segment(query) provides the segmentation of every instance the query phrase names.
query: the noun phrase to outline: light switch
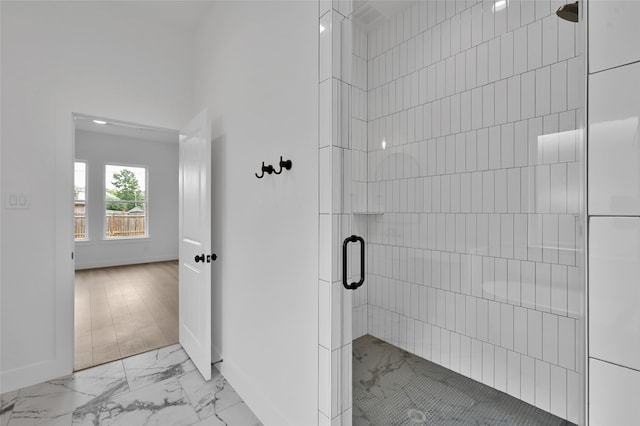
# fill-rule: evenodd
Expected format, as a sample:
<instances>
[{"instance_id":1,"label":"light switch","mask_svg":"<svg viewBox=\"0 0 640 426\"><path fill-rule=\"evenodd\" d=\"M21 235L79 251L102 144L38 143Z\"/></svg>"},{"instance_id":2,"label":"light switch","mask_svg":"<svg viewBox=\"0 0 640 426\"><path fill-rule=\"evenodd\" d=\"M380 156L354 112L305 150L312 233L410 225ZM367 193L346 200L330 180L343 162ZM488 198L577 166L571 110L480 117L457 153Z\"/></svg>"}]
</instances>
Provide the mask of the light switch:
<instances>
[{"instance_id":1,"label":"light switch","mask_svg":"<svg viewBox=\"0 0 640 426\"><path fill-rule=\"evenodd\" d=\"M5 200L5 209L26 209L30 208L30 193L7 193Z\"/></svg>"}]
</instances>

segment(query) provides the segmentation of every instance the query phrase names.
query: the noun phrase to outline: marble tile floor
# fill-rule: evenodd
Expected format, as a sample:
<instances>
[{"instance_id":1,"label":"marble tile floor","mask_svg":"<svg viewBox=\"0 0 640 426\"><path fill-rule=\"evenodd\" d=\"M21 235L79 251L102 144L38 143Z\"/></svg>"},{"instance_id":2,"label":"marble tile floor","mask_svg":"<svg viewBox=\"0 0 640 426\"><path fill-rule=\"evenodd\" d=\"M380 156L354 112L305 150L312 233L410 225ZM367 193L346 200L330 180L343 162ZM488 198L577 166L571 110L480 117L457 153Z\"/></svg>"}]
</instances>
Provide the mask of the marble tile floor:
<instances>
[{"instance_id":1,"label":"marble tile floor","mask_svg":"<svg viewBox=\"0 0 640 426\"><path fill-rule=\"evenodd\" d=\"M217 369L212 366L212 381L205 382L182 348L177 344L77 372L71 375L0 395L0 426L28 426L35 425L58 426L110 426L169 425L220 426L257 426L262 424Z\"/></svg>"},{"instance_id":2,"label":"marble tile floor","mask_svg":"<svg viewBox=\"0 0 640 426\"><path fill-rule=\"evenodd\" d=\"M465 426L469 425L504 426L572 426L569 422L526 403L509 395L435 364L369 335L365 335L353 341L353 426Z\"/></svg>"}]
</instances>

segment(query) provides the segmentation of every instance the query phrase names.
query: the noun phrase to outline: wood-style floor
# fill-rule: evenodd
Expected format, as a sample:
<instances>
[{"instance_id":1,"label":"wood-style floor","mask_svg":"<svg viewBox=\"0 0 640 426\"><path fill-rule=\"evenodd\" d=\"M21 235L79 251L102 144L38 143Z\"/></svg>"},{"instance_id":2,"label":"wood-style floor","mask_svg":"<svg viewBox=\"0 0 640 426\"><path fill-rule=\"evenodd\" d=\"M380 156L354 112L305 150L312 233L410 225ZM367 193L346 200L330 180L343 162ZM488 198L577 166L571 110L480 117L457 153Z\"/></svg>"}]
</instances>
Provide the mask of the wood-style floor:
<instances>
[{"instance_id":1,"label":"wood-style floor","mask_svg":"<svg viewBox=\"0 0 640 426\"><path fill-rule=\"evenodd\" d=\"M173 344L178 343L178 261L162 262L75 271L75 370L79 370Z\"/></svg>"}]
</instances>

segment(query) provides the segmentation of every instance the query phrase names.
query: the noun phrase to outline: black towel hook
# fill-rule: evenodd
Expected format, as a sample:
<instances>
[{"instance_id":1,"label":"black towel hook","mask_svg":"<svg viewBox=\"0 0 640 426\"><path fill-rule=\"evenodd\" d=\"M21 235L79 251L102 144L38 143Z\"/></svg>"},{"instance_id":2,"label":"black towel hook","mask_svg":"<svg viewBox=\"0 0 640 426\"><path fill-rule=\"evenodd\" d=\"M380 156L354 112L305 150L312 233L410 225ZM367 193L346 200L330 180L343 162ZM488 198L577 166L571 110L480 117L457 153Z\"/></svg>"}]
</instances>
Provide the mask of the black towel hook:
<instances>
[{"instance_id":1,"label":"black towel hook","mask_svg":"<svg viewBox=\"0 0 640 426\"><path fill-rule=\"evenodd\" d=\"M280 161L279 163L280 169L277 173L274 169L274 173L277 174L281 174L283 170L283 169L290 170L291 170L292 166L292 160L289 160L283 161L283 157L281 155L280 157Z\"/></svg>"},{"instance_id":2,"label":"black towel hook","mask_svg":"<svg viewBox=\"0 0 640 426\"><path fill-rule=\"evenodd\" d=\"M269 165L265 166L265 164L263 160L261 170L262 174L260 175L259 176L256 172L255 176L259 179L262 179L264 176L265 172L269 174L271 174L275 172L275 171L272 165Z\"/></svg>"}]
</instances>

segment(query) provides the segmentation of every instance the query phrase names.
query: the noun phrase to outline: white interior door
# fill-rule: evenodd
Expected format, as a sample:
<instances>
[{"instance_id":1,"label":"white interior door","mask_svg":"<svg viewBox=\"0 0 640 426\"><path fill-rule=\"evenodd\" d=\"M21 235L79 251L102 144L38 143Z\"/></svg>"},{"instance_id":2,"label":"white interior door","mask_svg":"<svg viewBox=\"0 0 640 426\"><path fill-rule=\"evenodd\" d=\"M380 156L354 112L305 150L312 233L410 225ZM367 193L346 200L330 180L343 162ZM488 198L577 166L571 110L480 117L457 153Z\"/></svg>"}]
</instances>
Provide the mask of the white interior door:
<instances>
[{"instance_id":1,"label":"white interior door","mask_svg":"<svg viewBox=\"0 0 640 426\"><path fill-rule=\"evenodd\" d=\"M211 153L210 124L206 110L200 113L180 132L179 141L179 341L205 379L211 380L211 254Z\"/></svg>"}]
</instances>

